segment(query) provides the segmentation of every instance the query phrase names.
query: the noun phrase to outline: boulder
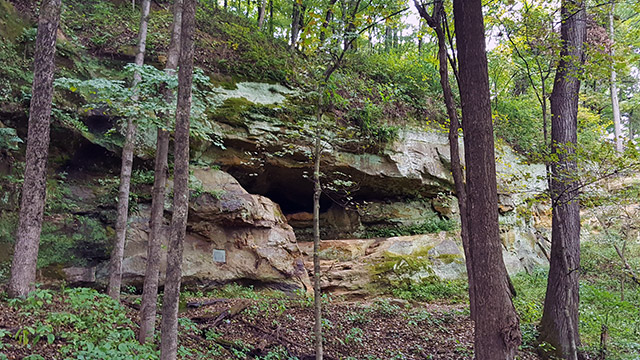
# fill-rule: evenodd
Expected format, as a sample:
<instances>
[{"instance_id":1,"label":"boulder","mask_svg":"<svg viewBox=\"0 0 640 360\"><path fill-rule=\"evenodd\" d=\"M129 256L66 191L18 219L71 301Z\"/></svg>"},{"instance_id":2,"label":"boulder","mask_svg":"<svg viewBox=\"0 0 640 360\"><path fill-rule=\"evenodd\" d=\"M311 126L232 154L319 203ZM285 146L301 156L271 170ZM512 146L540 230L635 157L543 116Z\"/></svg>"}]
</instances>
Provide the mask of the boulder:
<instances>
[{"instance_id":1,"label":"boulder","mask_svg":"<svg viewBox=\"0 0 640 360\"><path fill-rule=\"evenodd\" d=\"M190 202L189 216L183 254L183 282L204 285L215 285L233 281L257 282L267 286L289 291L298 289L309 291L311 287L292 228L288 225L277 204L262 196L252 195L247 192L227 173L217 170L194 169L193 174L197 180L201 182L201 194ZM145 207L140 210L139 214L131 218L130 226L123 264L123 278L126 283L138 284L143 281L147 255L149 209ZM163 229L163 245L169 232L167 223ZM166 256L161 257L161 269L166 268ZM164 281L165 272L161 270L160 281Z\"/></svg>"},{"instance_id":2,"label":"boulder","mask_svg":"<svg viewBox=\"0 0 640 360\"><path fill-rule=\"evenodd\" d=\"M81 284L92 283L96 281L96 267L69 267L62 269L66 282L73 285Z\"/></svg>"}]
</instances>

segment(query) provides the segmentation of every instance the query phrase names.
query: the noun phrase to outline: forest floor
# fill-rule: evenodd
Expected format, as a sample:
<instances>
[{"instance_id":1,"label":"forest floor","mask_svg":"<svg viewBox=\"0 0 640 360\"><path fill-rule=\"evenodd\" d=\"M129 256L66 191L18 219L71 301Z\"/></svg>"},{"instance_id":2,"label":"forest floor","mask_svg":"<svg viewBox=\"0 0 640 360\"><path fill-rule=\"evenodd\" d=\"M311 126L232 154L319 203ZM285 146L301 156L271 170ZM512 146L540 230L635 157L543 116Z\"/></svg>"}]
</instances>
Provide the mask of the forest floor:
<instances>
[{"instance_id":1,"label":"forest floor","mask_svg":"<svg viewBox=\"0 0 640 360\"><path fill-rule=\"evenodd\" d=\"M116 304L104 295L89 289L69 289L60 291L40 290L25 300L1 299L0 304L0 359L62 359L71 358L94 359L156 359L159 354L155 345L140 346L136 342L139 296L132 295L124 298L123 305ZM231 286L216 295L231 295L224 298L207 294L185 292L183 307L180 313L179 359L314 359L313 332L314 316L312 299L303 295L288 296L278 292L259 293L251 289ZM467 306L462 304L420 303L388 298L357 302L324 298L325 359L381 360L392 359L471 359L473 355L473 329ZM537 359L533 352L520 352L520 359Z\"/></svg>"}]
</instances>

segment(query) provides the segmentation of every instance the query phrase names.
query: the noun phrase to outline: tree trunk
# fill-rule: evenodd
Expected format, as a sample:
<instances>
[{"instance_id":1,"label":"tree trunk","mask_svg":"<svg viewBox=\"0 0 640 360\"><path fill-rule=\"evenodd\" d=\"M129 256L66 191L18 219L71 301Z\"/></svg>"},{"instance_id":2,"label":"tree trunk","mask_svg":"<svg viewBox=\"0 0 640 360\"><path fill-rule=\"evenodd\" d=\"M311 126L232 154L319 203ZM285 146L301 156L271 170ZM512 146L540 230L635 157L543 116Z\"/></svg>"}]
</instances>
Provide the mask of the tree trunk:
<instances>
[{"instance_id":1,"label":"tree trunk","mask_svg":"<svg viewBox=\"0 0 640 360\"><path fill-rule=\"evenodd\" d=\"M260 8L259 9L258 24L258 28L261 30L263 30L264 25L266 8L267 0L261 0Z\"/></svg>"},{"instance_id":2,"label":"tree trunk","mask_svg":"<svg viewBox=\"0 0 640 360\"><path fill-rule=\"evenodd\" d=\"M290 46L291 50L295 49L298 41L298 37L300 29L301 10L301 6L298 2L298 0L293 0L292 20L291 29L291 35L290 39L291 43Z\"/></svg>"},{"instance_id":3,"label":"tree trunk","mask_svg":"<svg viewBox=\"0 0 640 360\"><path fill-rule=\"evenodd\" d=\"M178 95L175 130L174 173L174 188L173 211L170 239L168 244L167 265L162 312L161 343L161 360L175 360L177 356L178 309L180 293L183 244L186 231L186 226L188 211L189 190L188 186L189 174L189 140L193 66L195 22L195 11L197 0L184 0L184 4L182 20L181 47Z\"/></svg>"},{"instance_id":4,"label":"tree trunk","mask_svg":"<svg viewBox=\"0 0 640 360\"><path fill-rule=\"evenodd\" d=\"M329 23L332 21L333 17L333 7L335 4L337 0L329 0L329 1L325 15L320 32L319 36L320 40L321 43L325 43L324 42L327 37Z\"/></svg>"},{"instance_id":5,"label":"tree trunk","mask_svg":"<svg viewBox=\"0 0 640 360\"><path fill-rule=\"evenodd\" d=\"M323 360L322 326L322 317L321 313L322 309L320 279L320 261L319 257L320 245L320 230L319 226L321 186L320 179L320 160L321 152L320 125L322 117L322 97L323 89L321 88L317 107L316 120L316 135L314 153L314 169L313 180L314 184L313 203L313 224L314 246L313 254L314 280L314 315L315 321L314 330L315 342L316 360Z\"/></svg>"},{"instance_id":6,"label":"tree trunk","mask_svg":"<svg viewBox=\"0 0 640 360\"><path fill-rule=\"evenodd\" d=\"M150 221L150 230L147 252L147 261L143 289L142 302L140 312L140 329L139 340L142 345L154 335L157 306L158 282L160 263L161 241L161 232L164 216L165 190L168 168L169 131L158 126L157 135L157 147L156 151L154 180ZM174 74L177 67L180 54L180 42L182 19L182 0L176 0L174 4L174 15L170 43L165 70L168 74ZM172 101L174 94L167 88L164 95L168 104ZM167 117L166 121L168 129L171 120Z\"/></svg>"},{"instance_id":7,"label":"tree trunk","mask_svg":"<svg viewBox=\"0 0 640 360\"><path fill-rule=\"evenodd\" d=\"M578 359L577 349L580 345L578 328L579 320L578 312L579 296L580 234L580 214L575 175L578 168L574 157L577 140L577 117L580 80L573 75L580 73L586 29L584 3L580 0L563 0L561 14L562 21L561 30L562 49L551 96L552 130L552 154L556 154L558 161L552 164L552 185L551 189L552 209L552 243L549 276L542 320L541 320L539 341L548 343L556 349L543 355L572 359Z\"/></svg>"},{"instance_id":8,"label":"tree trunk","mask_svg":"<svg viewBox=\"0 0 640 360\"><path fill-rule=\"evenodd\" d=\"M392 44L392 37L391 28L388 26L385 27L384 42L384 48L385 52L389 52L391 48Z\"/></svg>"},{"instance_id":9,"label":"tree trunk","mask_svg":"<svg viewBox=\"0 0 640 360\"><path fill-rule=\"evenodd\" d=\"M116 240L111 254L110 267L110 273L108 289L108 295L119 302L122 276L122 259L125 245L127 228L130 184L137 127L132 118L128 118L127 123L125 139L122 152L122 160L118 198L118 204L116 226ZM137 52L135 60L135 64L139 66L143 65L146 46L147 30L148 20L150 8L150 0L144 0L142 4L142 9ZM137 70L134 74L133 88L135 88L141 79L140 74Z\"/></svg>"},{"instance_id":10,"label":"tree trunk","mask_svg":"<svg viewBox=\"0 0 640 360\"><path fill-rule=\"evenodd\" d=\"M499 235L497 192L493 130L490 103L489 86L481 0L454 0L454 11L460 76L459 76L462 107L465 151L465 162L467 166L467 212L469 245L472 264L474 287L469 290L474 292L475 309L483 309L475 313L475 334L474 343L476 360L513 359L521 339L518 317L510 297L508 277L502 255L502 247Z\"/></svg>"},{"instance_id":11,"label":"tree trunk","mask_svg":"<svg viewBox=\"0 0 640 360\"><path fill-rule=\"evenodd\" d=\"M459 206L461 222L461 238L465 254L467 274L469 287L469 294L471 318L475 320L475 315L476 311L475 306L473 272L468 232L467 203L466 186L464 182L464 175L460 161L460 156L458 140L459 122L457 110L454 101L453 93L450 85L448 71L448 63L445 34L441 24L445 9L442 0L435 0L433 14L429 15L424 6L416 0L413 1L419 12L420 16L425 19L428 25L436 32L438 43L438 56L440 80L448 116L450 121L449 132L449 139L451 162L451 170L453 177Z\"/></svg>"},{"instance_id":12,"label":"tree trunk","mask_svg":"<svg viewBox=\"0 0 640 360\"><path fill-rule=\"evenodd\" d=\"M36 268L46 191L46 172L49 143L49 134L55 66L56 36L59 23L61 0L46 0L41 4L34 58L34 76L29 116L24 178L21 194L21 204L9 285L9 293L11 297L25 296L34 289L34 284L36 277Z\"/></svg>"},{"instance_id":13,"label":"tree trunk","mask_svg":"<svg viewBox=\"0 0 640 360\"><path fill-rule=\"evenodd\" d=\"M269 0L269 32L272 38L274 35L273 8L274 2L273 4L273 0Z\"/></svg>"},{"instance_id":14,"label":"tree trunk","mask_svg":"<svg viewBox=\"0 0 640 360\"><path fill-rule=\"evenodd\" d=\"M610 89L611 100L612 104L612 110L614 125L614 132L616 149L619 153L623 152L623 140L621 126L621 118L618 97L618 92L616 78L615 63L614 59L615 51L614 49L615 39L614 18L615 2L612 0L609 15L609 25L611 45L610 53L611 57Z\"/></svg>"}]
</instances>

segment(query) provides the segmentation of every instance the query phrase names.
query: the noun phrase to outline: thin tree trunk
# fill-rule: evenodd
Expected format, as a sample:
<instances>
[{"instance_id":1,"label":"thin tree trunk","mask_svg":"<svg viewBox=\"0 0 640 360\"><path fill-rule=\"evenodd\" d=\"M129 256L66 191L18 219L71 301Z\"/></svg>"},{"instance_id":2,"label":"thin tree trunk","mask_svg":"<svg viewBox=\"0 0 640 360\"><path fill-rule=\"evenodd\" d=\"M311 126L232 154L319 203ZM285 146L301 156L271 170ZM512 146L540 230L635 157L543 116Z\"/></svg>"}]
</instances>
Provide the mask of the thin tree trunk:
<instances>
[{"instance_id":1,"label":"thin tree trunk","mask_svg":"<svg viewBox=\"0 0 640 360\"><path fill-rule=\"evenodd\" d=\"M155 169L150 220L150 231L148 243L146 268L143 289L142 301L140 313L140 329L139 340L143 345L146 340L153 337L155 329L160 262L161 242L161 232L164 216L165 190L168 168L169 131L158 126L157 135L157 145L155 161ZM182 19L182 0L175 0L173 11L174 15L170 43L165 70L170 75L174 74L178 64L180 53L180 42ZM172 101L174 94L167 88L164 95L168 104ZM167 117L166 123L168 129L171 120Z\"/></svg>"},{"instance_id":2,"label":"thin tree trunk","mask_svg":"<svg viewBox=\"0 0 640 360\"><path fill-rule=\"evenodd\" d=\"M325 43L324 42L327 37L328 27L333 18L333 7L335 3L338 0L329 0L329 1L325 15L325 17L323 21L319 36L321 43Z\"/></svg>"},{"instance_id":3,"label":"thin tree trunk","mask_svg":"<svg viewBox=\"0 0 640 360\"><path fill-rule=\"evenodd\" d=\"M118 204L116 226L116 240L111 254L110 265L110 273L108 289L108 295L119 302L122 278L122 261L126 238L131 174L132 170L137 126L131 117L127 121L125 140L122 152L122 160L118 198ZM135 64L139 66L143 65L146 46L147 30L148 20L150 8L150 0L144 0L142 4L142 9L137 52L135 60ZM141 79L140 74L137 70L134 74L133 88L135 88Z\"/></svg>"},{"instance_id":4,"label":"thin tree trunk","mask_svg":"<svg viewBox=\"0 0 640 360\"><path fill-rule=\"evenodd\" d=\"M263 30L265 18L265 14L266 10L267 0L261 0L260 8L259 9L258 24L258 28L261 30Z\"/></svg>"},{"instance_id":5,"label":"thin tree trunk","mask_svg":"<svg viewBox=\"0 0 640 360\"><path fill-rule=\"evenodd\" d=\"M316 133L315 146L313 152L313 304L315 324L313 329L315 340L316 356L316 360L322 360L324 355L322 345L322 291L320 287L320 196L322 193L322 188L320 182L320 157L322 153L320 137L320 123L322 119L322 95L319 96L316 114ZM322 85L318 93L322 94L323 90Z\"/></svg>"},{"instance_id":6,"label":"thin tree trunk","mask_svg":"<svg viewBox=\"0 0 640 360\"><path fill-rule=\"evenodd\" d=\"M298 0L293 0L292 20L291 29L290 46L291 50L295 49L297 45L300 28L301 10L301 6L298 2Z\"/></svg>"},{"instance_id":7,"label":"thin tree trunk","mask_svg":"<svg viewBox=\"0 0 640 360\"><path fill-rule=\"evenodd\" d=\"M166 276L163 301L162 314L161 341L161 360L175 360L177 356L178 309L180 292L183 245L185 236L188 211L189 190L188 186L189 174L189 140L193 66L195 22L195 11L197 0L184 0L184 4L182 20L181 47L177 111L176 112L174 164L174 188L173 211L171 226L171 232L168 247Z\"/></svg>"},{"instance_id":8,"label":"thin tree trunk","mask_svg":"<svg viewBox=\"0 0 640 360\"><path fill-rule=\"evenodd\" d=\"M614 48L615 42L614 15L615 3L612 0L609 15L609 26L611 45L610 53L611 57L610 90L614 127L614 132L616 149L619 153L623 152L623 140L621 126L621 118L618 97L618 93L614 58L615 52Z\"/></svg>"},{"instance_id":9,"label":"thin tree trunk","mask_svg":"<svg viewBox=\"0 0 640 360\"><path fill-rule=\"evenodd\" d=\"M392 46L392 37L391 28L388 26L385 27L384 42L384 48L385 52L389 52Z\"/></svg>"},{"instance_id":10,"label":"thin tree trunk","mask_svg":"<svg viewBox=\"0 0 640 360\"><path fill-rule=\"evenodd\" d=\"M314 153L314 169L313 180L314 184L313 203L313 226L314 244L313 257L314 279L314 315L315 323L314 328L315 344L316 360L323 360L322 326L322 311L320 279L321 274L320 269L320 261L319 257L320 245L320 231L319 224L321 187L320 178L320 163L321 149L320 126L322 115L322 100L321 95L318 101L318 107L316 115L316 135ZM321 90L318 94L322 94Z\"/></svg>"},{"instance_id":11,"label":"thin tree trunk","mask_svg":"<svg viewBox=\"0 0 640 360\"><path fill-rule=\"evenodd\" d=\"M555 349L542 355L573 359L578 359L577 349L580 345L578 326L580 243L580 207L577 198L576 176L577 164L574 155L577 142L577 117L580 80L573 75L580 72L586 29L584 3L580 0L563 0L561 12L562 23L561 28L562 49L551 96L552 129L551 134L552 154L556 154L558 161L552 164L552 185L551 189L552 209L552 243L549 276L540 329L539 341L549 343Z\"/></svg>"},{"instance_id":12,"label":"thin tree trunk","mask_svg":"<svg viewBox=\"0 0 640 360\"><path fill-rule=\"evenodd\" d=\"M274 5L273 0L269 0L269 32L272 38L274 35L273 8Z\"/></svg>"},{"instance_id":13,"label":"thin tree trunk","mask_svg":"<svg viewBox=\"0 0 640 360\"><path fill-rule=\"evenodd\" d=\"M493 130L490 103L489 86L481 0L454 0L454 11L460 76L459 76L462 107L465 151L465 161L467 168L467 205L468 235L473 274L475 309L483 309L475 312L475 334L474 345L476 360L513 359L521 340L519 320L510 297L508 277L502 255L502 246L499 235L497 191Z\"/></svg>"},{"instance_id":14,"label":"thin tree trunk","mask_svg":"<svg viewBox=\"0 0 640 360\"><path fill-rule=\"evenodd\" d=\"M32 96L30 105L24 178L21 194L21 204L9 285L9 293L11 297L25 296L34 289L34 284L36 277L36 267L45 201L46 189L46 173L49 144L49 134L55 66L56 36L59 23L61 0L46 0L41 4L34 58L34 78L32 86Z\"/></svg>"},{"instance_id":15,"label":"thin tree trunk","mask_svg":"<svg viewBox=\"0 0 640 360\"><path fill-rule=\"evenodd\" d=\"M447 51L445 34L441 24L445 9L442 0L435 0L433 14L429 15L424 6L416 0L413 1L420 15L436 33L438 41L438 55L440 80L448 116L450 120L449 135L449 139L451 162L451 169L454 181L459 206L461 222L461 237L465 254L468 279L471 318L475 320L475 296L472 263L468 234L467 203L466 187L464 181L464 175L460 161L460 157L458 139L458 131L460 126L457 112L449 80Z\"/></svg>"}]
</instances>

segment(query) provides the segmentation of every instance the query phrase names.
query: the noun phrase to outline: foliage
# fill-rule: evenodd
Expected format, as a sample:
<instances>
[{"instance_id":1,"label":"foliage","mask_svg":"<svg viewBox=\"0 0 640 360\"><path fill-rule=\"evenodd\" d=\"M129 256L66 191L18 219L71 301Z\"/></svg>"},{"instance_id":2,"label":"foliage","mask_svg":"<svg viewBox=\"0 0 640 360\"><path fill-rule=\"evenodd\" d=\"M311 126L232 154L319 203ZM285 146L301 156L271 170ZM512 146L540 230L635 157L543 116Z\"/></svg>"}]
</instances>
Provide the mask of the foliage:
<instances>
[{"instance_id":1,"label":"foliage","mask_svg":"<svg viewBox=\"0 0 640 360\"><path fill-rule=\"evenodd\" d=\"M468 287L465 280L441 280L433 277L425 279L418 283L408 281L398 283L391 291L393 295L401 299L421 301L425 302L442 301L447 301L453 303L458 303L466 301L468 297Z\"/></svg>"},{"instance_id":2,"label":"foliage","mask_svg":"<svg viewBox=\"0 0 640 360\"><path fill-rule=\"evenodd\" d=\"M209 59L203 59L205 68L210 70L220 71L230 76L270 82L288 83L294 75L293 68L296 58L289 55L286 49L286 44L278 41L273 41L265 34L256 30L255 25L249 23L245 20L227 13L213 11L201 6L196 16L200 25L201 38L197 40L196 46L200 47Z\"/></svg>"},{"instance_id":3,"label":"foliage","mask_svg":"<svg viewBox=\"0 0 640 360\"><path fill-rule=\"evenodd\" d=\"M602 325L608 325L610 339L608 345L608 359L635 359L640 341L640 322L638 322L638 306L640 299L640 287L630 285L625 294L625 300L620 300L619 288L617 279L611 277L606 269L611 265L611 258L601 253L607 251L607 247L597 243L582 244L582 263L584 267L580 289L580 333L584 349L595 356L599 350ZM523 334L523 347L532 348L536 346L536 333L535 326L541 319L548 270L540 268L534 270L530 274L524 273L519 274L512 279L517 295L514 299L514 304L520 317Z\"/></svg>"},{"instance_id":4,"label":"foliage","mask_svg":"<svg viewBox=\"0 0 640 360\"><path fill-rule=\"evenodd\" d=\"M93 218L82 216L71 217L62 223L57 223L45 222L43 226L38 257L38 267L43 268L53 265L80 266L86 266L108 258L109 250L109 243L107 232L103 224Z\"/></svg>"},{"instance_id":5,"label":"foliage","mask_svg":"<svg viewBox=\"0 0 640 360\"><path fill-rule=\"evenodd\" d=\"M542 119L537 108L532 106L533 98L529 94L516 97L507 97L500 101L494 108L494 114L493 119L495 135L503 139L521 153L527 155L531 158L538 156L546 151L542 130Z\"/></svg>"},{"instance_id":6,"label":"foliage","mask_svg":"<svg viewBox=\"0 0 640 360\"><path fill-rule=\"evenodd\" d=\"M23 143L22 139L18 137L15 129L11 128L0 128L0 149L14 150L18 150L18 144Z\"/></svg>"},{"instance_id":7,"label":"foliage","mask_svg":"<svg viewBox=\"0 0 640 360\"><path fill-rule=\"evenodd\" d=\"M56 79L55 86L81 95L87 103L84 107L84 111L88 113L98 113L121 119L133 118L140 129L138 133L146 133L157 127L168 127L164 119L171 119L175 118L176 98L173 96L173 101L167 102L164 96L164 91L168 89L174 91L178 88L177 74L172 75L148 65L137 66L133 64L127 64L124 69L129 78L133 77L134 73L139 73L141 77L140 83L134 88L128 86L124 80L117 80L102 78L97 78L86 80L81 80L74 78L62 78ZM206 119L206 113L209 108L217 106L217 97L212 91L209 79L201 70L197 69L194 73L193 98L191 113L192 119L191 134L195 137L222 146Z\"/></svg>"},{"instance_id":8,"label":"foliage","mask_svg":"<svg viewBox=\"0 0 640 360\"><path fill-rule=\"evenodd\" d=\"M403 236L433 233L437 233L443 231L452 231L457 227L457 223L455 220L437 217L433 217L419 224L404 226L392 226L376 229L367 230L366 238Z\"/></svg>"},{"instance_id":9,"label":"foliage","mask_svg":"<svg viewBox=\"0 0 640 360\"><path fill-rule=\"evenodd\" d=\"M0 56L3 60L3 66L0 67L0 103L15 103L20 101L22 94L30 92L29 85L32 80L32 74L26 70L30 67L28 61L19 55L17 45L0 36Z\"/></svg>"}]
</instances>

